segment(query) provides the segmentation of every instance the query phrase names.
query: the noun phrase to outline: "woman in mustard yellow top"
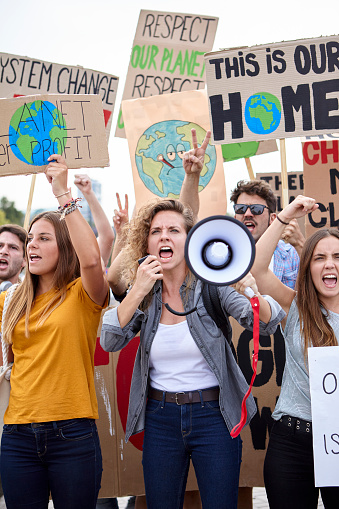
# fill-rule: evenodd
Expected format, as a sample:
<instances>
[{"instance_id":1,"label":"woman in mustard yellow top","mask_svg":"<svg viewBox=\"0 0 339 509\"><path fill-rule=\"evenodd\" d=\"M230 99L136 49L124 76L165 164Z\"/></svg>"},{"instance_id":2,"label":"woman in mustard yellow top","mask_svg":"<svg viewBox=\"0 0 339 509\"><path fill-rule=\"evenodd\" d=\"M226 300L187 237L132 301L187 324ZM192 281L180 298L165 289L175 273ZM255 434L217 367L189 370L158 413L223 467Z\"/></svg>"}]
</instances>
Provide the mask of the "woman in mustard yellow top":
<instances>
[{"instance_id":1,"label":"woman in mustard yellow top","mask_svg":"<svg viewBox=\"0 0 339 509\"><path fill-rule=\"evenodd\" d=\"M5 414L1 448L1 475L7 509L47 509L50 492L56 509L95 509L102 471L101 452L95 421L98 416L93 376L96 335L102 309L107 304L108 286L102 271L100 253L95 236L80 212L67 187L67 167L61 155L51 155L46 171L46 176L59 203L59 212L44 212L34 218L29 228L27 248L28 268L24 280L15 290L4 317L3 331L5 341L11 344L14 360L11 376L11 394L8 408ZM5 292L0 297L0 317L3 310L5 297Z\"/></svg>"}]
</instances>

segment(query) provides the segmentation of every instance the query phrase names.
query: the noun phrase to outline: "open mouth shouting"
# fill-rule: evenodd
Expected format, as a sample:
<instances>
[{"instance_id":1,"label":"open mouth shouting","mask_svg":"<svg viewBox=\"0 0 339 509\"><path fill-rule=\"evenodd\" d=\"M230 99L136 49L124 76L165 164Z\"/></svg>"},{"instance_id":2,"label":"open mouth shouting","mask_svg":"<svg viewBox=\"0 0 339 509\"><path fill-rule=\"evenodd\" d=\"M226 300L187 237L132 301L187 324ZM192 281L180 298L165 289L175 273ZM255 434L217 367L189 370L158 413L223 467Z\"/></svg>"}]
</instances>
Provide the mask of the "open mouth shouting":
<instances>
[{"instance_id":1,"label":"open mouth shouting","mask_svg":"<svg viewBox=\"0 0 339 509\"><path fill-rule=\"evenodd\" d=\"M327 288L335 288L337 284L337 275L333 274L325 274L322 279L324 284L326 287Z\"/></svg>"},{"instance_id":2,"label":"open mouth shouting","mask_svg":"<svg viewBox=\"0 0 339 509\"><path fill-rule=\"evenodd\" d=\"M41 258L41 257L35 254L30 254L29 257L29 261L30 263L34 263L42 259Z\"/></svg>"},{"instance_id":3,"label":"open mouth shouting","mask_svg":"<svg viewBox=\"0 0 339 509\"><path fill-rule=\"evenodd\" d=\"M171 248L167 246L160 248L159 252L159 256L161 260L168 260L172 258L173 254L173 252Z\"/></svg>"},{"instance_id":4,"label":"open mouth shouting","mask_svg":"<svg viewBox=\"0 0 339 509\"><path fill-rule=\"evenodd\" d=\"M243 224L251 231L253 231L255 229L256 225L255 221L253 220L247 219L243 221Z\"/></svg>"},{"instance_id":5,"label":"open mouth shouting","mask_svg":"<svg viewBox=\"0 0 339 509\"><path fill-rule=\"evenodd\" d=\"M2 269L6 269L8 266L8 260L4 258L0 258L0 270Z\"/></svg>"}]
</instances>

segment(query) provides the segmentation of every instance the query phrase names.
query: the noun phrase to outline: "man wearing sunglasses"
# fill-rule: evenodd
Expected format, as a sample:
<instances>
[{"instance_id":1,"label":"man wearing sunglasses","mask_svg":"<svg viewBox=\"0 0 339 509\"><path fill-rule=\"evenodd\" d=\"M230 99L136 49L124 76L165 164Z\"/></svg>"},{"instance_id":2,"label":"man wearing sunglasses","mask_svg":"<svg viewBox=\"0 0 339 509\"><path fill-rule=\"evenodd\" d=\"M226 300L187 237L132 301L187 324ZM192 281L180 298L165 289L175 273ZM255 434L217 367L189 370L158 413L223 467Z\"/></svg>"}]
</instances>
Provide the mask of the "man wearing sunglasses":
<instances>
[{"instance_id":1,"label":"man wearing sunglasses","mask_svg":"<svg viewBox=\"0 0 339 509\"><path fill-rule=\"evenodd\" d=\"M268 183L262 180L245 181L241 179L231 194L230 199L234 204L235 218L244 224L250 231L256 243L276 217L276 198L271 188ZM283 283L291 288L294 288L299 268L299 257L296 250L291 244L287 244L280 239L272 259L270 268ZM298 242L303 243L303 237L297 225L296 226L296 235L298 238Z\"/></svg>"}]
</instances>

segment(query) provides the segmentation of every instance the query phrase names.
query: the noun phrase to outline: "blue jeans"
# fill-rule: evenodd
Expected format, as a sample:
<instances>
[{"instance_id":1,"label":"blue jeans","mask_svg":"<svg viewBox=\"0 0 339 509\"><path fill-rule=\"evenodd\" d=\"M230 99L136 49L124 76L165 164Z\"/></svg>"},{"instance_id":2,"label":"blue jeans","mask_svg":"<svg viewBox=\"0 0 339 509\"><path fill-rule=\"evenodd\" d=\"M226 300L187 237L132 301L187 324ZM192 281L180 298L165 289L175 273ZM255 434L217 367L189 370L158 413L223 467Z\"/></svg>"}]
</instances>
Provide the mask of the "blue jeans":
<instances>
[{"instance_id":1,"label":"blue jeans","mask_svg":"<svg viewBox=\"0 0 339 509\"><path fill-rule=\"evenodd\" d=\"M99 439L95 421L90 419L74 419L68 420L43 423L4 425L1 446L1 454L0 458L2 483L7 509L47 509L50 491L52 496L55 509L95 509L97 497L99 492L102 472L102 460Z\"/></svg>"},{"instance_id":2,"label":"blue jeans","mask_svg":"<svg viewBox=\"0 0 339 509\"><path fill-rule=\"evenodd\" d=\"M180 405L149 399L147 404L143 452L143 465L147 507L151 509L182 509L187 478L191 458L195 470L202 502L204 509L237 509L238 488L242 446L240 436L232 440L219 408L219 402L215 401Z\"/></svg>"}]
</instances>

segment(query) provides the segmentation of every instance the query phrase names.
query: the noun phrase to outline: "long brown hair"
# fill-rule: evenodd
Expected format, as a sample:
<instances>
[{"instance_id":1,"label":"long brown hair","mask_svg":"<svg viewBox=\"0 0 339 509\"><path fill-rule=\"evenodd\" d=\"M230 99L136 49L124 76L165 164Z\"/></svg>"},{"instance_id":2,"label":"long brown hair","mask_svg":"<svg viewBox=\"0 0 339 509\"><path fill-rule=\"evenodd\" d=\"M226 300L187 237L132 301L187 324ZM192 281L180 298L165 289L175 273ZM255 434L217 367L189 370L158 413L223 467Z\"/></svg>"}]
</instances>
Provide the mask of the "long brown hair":
<instances>
[{"instance_id":1,"label":"long brown hair","mask_svg":"<svg viewBox=\"0 0 339 509\"><path fill-rule=\"evenodd\" d=\"M172 199L158 199L150 202L141 207L136 216L131 221L131 223L126 225L124 231L126 241L122 255L124 266L122 276L127 285L132 285L135 281L138 265L138 259L147 255L148 243L148 237L152 221L156 214L163 211L171 211L176 212L183 218L187 235L195 223L194 216L191 208L183 205L180 201ZM150 304L151 292L144 300L141 308L144 309Z\"/></svg>"},{"instance_id":2,"label":"long brown hair","mask_svg":"<svg viewBox=\"0 0 339 509\"><path fill-rule=\"evenodd\" d=\"M59 254L58 262L53 279L53 285L54 291L42 312L37 326L41 325L47 318L65 299L67 286L70 282L80 276L80 266L79 261L71 241L67 226L65 221L60 221L60 213L56 212L43 212L34 217L29 227L28 232L29 233L34 223L41 219L49 221L54 227ZM8 307L4 322L4 338L6 342L11 343L13 331L20 318L25 315L25 335L29 338L29 318L39 280L39 275L31 274L27 268L23 282L22 282L14 293Z\"/></svg>"},{"instance_id":3,"label":"long brown hair","mask_svg":"<svg viewBox=\"0 0 339 509\"><path fill-rule=\"evenodd\" d=\"M300 332L304 339L304 351L306 356L308 346L338 346L338 341L333 330L328 321L328 312L321 300L321 296L317 292L312 279L310 267L314 250L320 240L333 236L339 240L339 231L334 228L318 230L306 240L301 254L299 272L297 282L297 304L299 312L300 324Z\"/></svg>"}]
</instances>

